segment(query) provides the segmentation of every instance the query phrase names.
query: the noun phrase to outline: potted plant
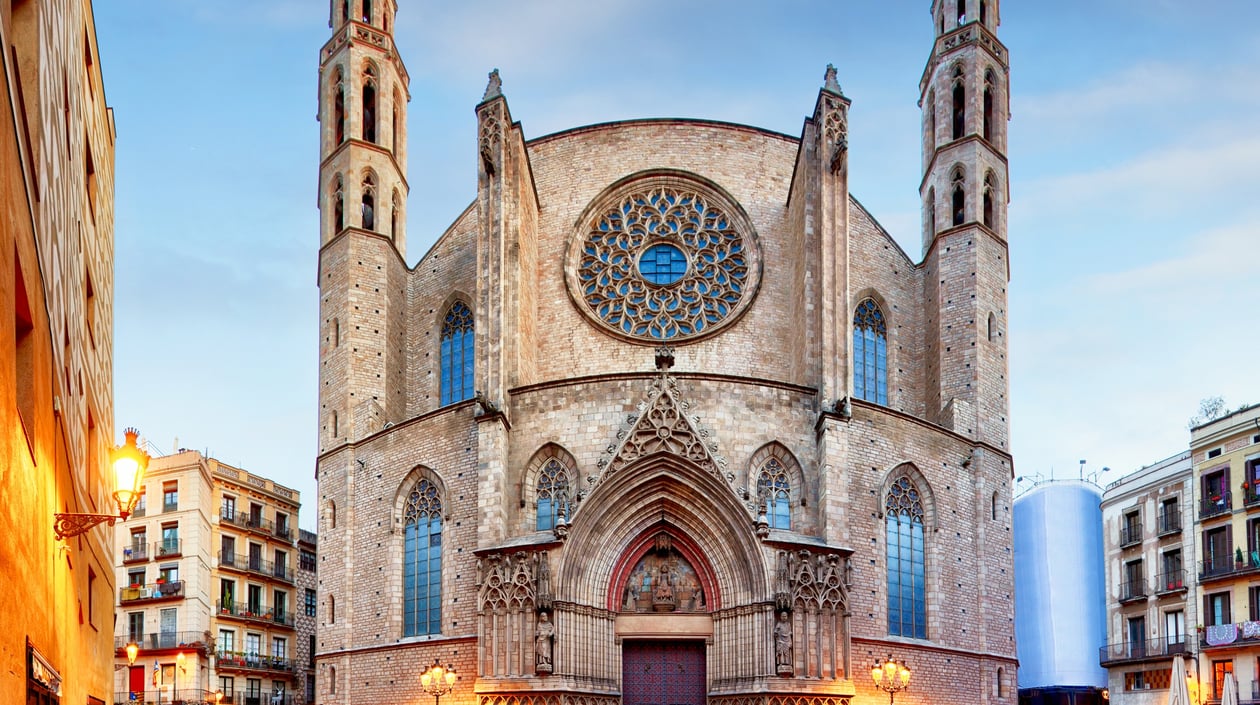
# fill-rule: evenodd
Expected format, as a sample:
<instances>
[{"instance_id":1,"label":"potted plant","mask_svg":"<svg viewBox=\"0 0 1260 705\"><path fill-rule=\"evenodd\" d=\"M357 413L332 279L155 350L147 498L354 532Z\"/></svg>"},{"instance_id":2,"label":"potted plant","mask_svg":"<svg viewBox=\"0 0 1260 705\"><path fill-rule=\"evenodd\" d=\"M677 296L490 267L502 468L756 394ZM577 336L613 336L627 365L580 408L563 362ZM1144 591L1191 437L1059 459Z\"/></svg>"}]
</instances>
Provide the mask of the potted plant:
<instances>
[{"instance_id":1,"label":"potted plant","mask_svg":"<svg viewBox=\"0 0 1260 705\"><path fill-rule=\"evenodd\" d=\"M1236 568L1242 568L1244 561L1243 553L1240 547L1236 547L1235 552L1235 558Z\"/></svg>"}]
</instances>

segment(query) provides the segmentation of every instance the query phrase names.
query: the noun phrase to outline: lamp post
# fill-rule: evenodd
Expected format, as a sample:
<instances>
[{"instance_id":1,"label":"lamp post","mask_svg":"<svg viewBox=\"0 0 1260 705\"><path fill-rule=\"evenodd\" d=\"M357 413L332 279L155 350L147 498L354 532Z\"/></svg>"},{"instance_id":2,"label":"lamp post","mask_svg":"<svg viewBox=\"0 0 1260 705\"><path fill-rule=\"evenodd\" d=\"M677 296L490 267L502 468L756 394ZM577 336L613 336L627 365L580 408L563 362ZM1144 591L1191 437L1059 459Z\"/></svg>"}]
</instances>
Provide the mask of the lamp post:
<instances>
[{"instance_id":1,"label":"lamp post","mask_svg":"<svg viewBox=\"0 0 1260 705\"><path fill-rule=\"evenodd\" d=\"M128 666L133 666L138 655L139 647L135 642L131 642L125 645L125 651L128 662Z\"/></svg>"},{"instance_id":2,"label":"lamp post","mask_svg":"<svg viewBox=\"0 0 1260 705\"><path fill-rule=\"evenodd\" d=\"M115 478L115 489L113 497L118 507L118 514L64 513L55 513L54 522L55 537L59 540L80 535L100 524L107 523L112 526L117 520L128 518L139 499L143 476L150 459L149 455L137 447L138 430L129 427L125 432L126 440L123 446L115 448L111 454L111 461Z\"/></svg>"},{"instance_id":3,"label":"lamp post","mask_svg":"<svg viewBox=\"0 0 1260 705\"><path fill-rule=\"evenodd\" d=\"M221 689L214 693L213 697L216 705L219 705L222 701L224 694Z\"/></svg>"},{"instance_id":4,"label":"lamp post","mask_svg":"<svg viewBox=\"0 0 1260 705\"><path fill-rule=\"evenodd\" d=\"M436 657L434 663L421 677L421 683L425 692L434 696L435 700L435 705L439 704L441 696L451 692L457 677L456 673L451 665L442 666Z\"/></svg>"},{"instance_id":5,"label":"lamp post","mask_svg":"<svg viewBox=\"0 0 1260 705\"><path fill-rule=\"evenodd\" d=\"M177 653L176 658L177 667L174 676L172 702L178 702L178 681L180 673L186 673L186 668L185 664L186 658L182 651Z\"/></svg>"},{"instance_id":6,"label":"lamp post","mask_svg":"<svg viewBox=\"0 0 1260 705\"><path fill-rule=\"evenodd\" d=\"M881 690L888 693L890 705L894 702L895 693L908 689L911 674L910 669L902 662L895 661L890 654L886 661L882 663L877 662L871 669L872 678L876 687Z\"/></svg>"}]
</instances>

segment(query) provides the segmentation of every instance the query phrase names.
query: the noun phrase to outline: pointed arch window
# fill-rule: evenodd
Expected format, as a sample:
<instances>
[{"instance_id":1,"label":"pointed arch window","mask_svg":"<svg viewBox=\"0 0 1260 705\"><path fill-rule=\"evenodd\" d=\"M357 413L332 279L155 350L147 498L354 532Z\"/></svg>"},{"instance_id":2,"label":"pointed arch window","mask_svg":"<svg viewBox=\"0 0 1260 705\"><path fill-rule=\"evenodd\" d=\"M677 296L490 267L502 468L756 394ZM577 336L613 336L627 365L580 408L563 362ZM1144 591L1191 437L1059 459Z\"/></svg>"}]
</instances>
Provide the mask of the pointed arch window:
<instances>
[{"instance_id":1,"label":"pointed arch window","mask_svg":"<svg viewBox=\"0 0 1260 705\"><path fill-rule=\"evenodd\" d=\"M344 211L344 201L343 184L341 176L337 175L334 182L334 188L332 196L333 204L333 208L334 234L341 232L345 228Z\"/></svg>"},{"instance_id":2,"label":"pointed arch window","mask_svg":"<svg viewBox=\"0 0 1260 705\"><path fill-rule=\"evenodd\" d=\"M349 21L350 11L350 0L342 0L341 5L341 20L343 24Z\"/></svg>"},{"instance_id":3,"label":"pointed arch window","mask_svg":"<svg viewBox=\"0 0 1260 705\"><path fill-rule=\"evenodd\" d=\"M926 639L926 588L923 508L919 490L908 476L902 475L893 482L885 499L886 546L887 552L888 629L890 635Z\"/></svg>"},{"instance_id":4,"label":"pointed arch window","mask_svg":"<svg viewBox=\"0 0 1260 705\"><path fill-rule=\"evenodd\" d=\"M401 208L401 198L396 188L393 193L391 208L390 229L390 239L396 241L398 233L399 216Z\"/></svg>"},{"instance_id":5,"label":"pointed arch window","mask_svg":"<svg viewBox=\"0 0 1260 705\"><path fill-rule=\"evenodd\" d=\"M962 71L961 67L955 67L953 74L952 103L952 139L961 139L965 131L965 106L966 98Z\"/></svg>"},{"instance_id":6,"label":"pointed arch window","mask_svg":"<svg viewBox=\"0 0 1260 705\"><path fill-rule=\"evenodd\" d=\"M929 236L934 236L937 230L936 219L936 208L934 188L929 188L927 204L927 231Z\"/></svg>"},{"instance_id":7,"label":"pointed arch window","mask_svg":"<svg viewBox=\"0 0 1260 705\"><path fill-rule=\"evenodd\" d=\"M935 150L937 142L937 138L936 134L937 128L937 110L934 92L930 92L928 97L930 121L929 129L928 142L931 151Z\"/></svg>"},{"instance_id":8,"label":"pointed arch window","mask_svg":"<svg viewBox=\"0 0 1260 705\"><path fill-rule=\"evenodd\" d=\"M966 0L956 0L956 21L958 26L962 26L966 21Z\"/></svg>"},{"instance_id":9,"label":"pointed arch window","mask_svg":"<svg viewBox=\"0 0 1260 705\"><path fill-rule=\"evenodd\" d=\"M372 0L362 0L362 21L369 24L371 23L372 15Z\"/></svg>"},{"instance_id":10,"label":"pointed arch window","mask_svg":"<svg viewBox=\"0 0 1260 705\"><path fill-rule=\"evenodd\" d=\"M374 230L374 211L376 204L375 200L376 180L374 174L368 173L364 178L362 186L361 215L362 228L370 231Z\"/></svg>"},{"instance_id":11,"label":"pointed arch window","mask_svg":"<svg viewBox=\"0 0 1260 705\"><path fill-rule=\"evenodd\" d=\"M365 68L363 80L363 139L369 142L376 143L377 130L376 126L377 104L377 81L376 70L373 66L369 65Z\"/></svg>"},{"instance_id":12,"label":"pointed arch window","mask_svg":"<svg viewBox=\"0 0 1260 705\"><path fill-rule=\"evenodd\" d=\"M980 0L979 5L979 20L981 24L987 24L987 13L986 0Z\"/></svg>"},{"instance_id":13,"label":"pointed arch window","mask_svg":"<svg viewBox=\"0 0 1260 705\"><path fill-rule=\"evenodd\" d=\"M411 636L440 633L441 599L441 561L442 557L441 524L441 502L436 486L427 479L420 479L412 489L407 498L403 513L404 533L403 598L404 636Z\"/></svg>"},{"instance_id":14,"label":"pointed arch window","mask_svg":"<svg viewBox=\"0 0 1260 705\"><path fill-rule=\"evenodd\" d=\"M952 215L951 220L953 226L963 225L965 217L965 202L964 179L963 172L959 169L953 173L951 179L952 185L951 208Z\"/></svg>"},{"instance_id":15,"label":"pointed arch window","mask_svg":"<svg viewBox=\"0 0 1260 705\"><path fill-rule=\"evenodd\" d=\"M335 142L338 146L345 141L345 94L343 77L340 68L338 68L335 77L334 100L334 114L333 118L335 135Z\"/></svg>"},{"instance_id":16,"label":"pointed arch window","mask_svg":"<svg viewBox=\"0 0 1260 705\"><path fill-rule=\"evenodd\" d=\"M992 228L995 226L994 219L994 205L995 177L991 171L985 174L982 202L983 222L987 227Z\"/></svg>"},{"instance_id":17,"label":"pointed arch window","mask_svg":"<svg viewBox=\"0 0 1260 705\"><path fill-rule=\"evenodd\" d=\"M993 72L990 70L985 73L984 79L983 102L983 120L982 133L985 140L992 142L993 138L993 120L994 100L993 96L995 80Z\"/></svg>"},{"instance_id":18,"label":"pointed arch window","mask_svg":"<svg viewBox=\"0 0 1260 705\"><path fill-rule=\"evenodd\" d=\"M787 530L791 530L791 506L790 502L791 488L787 471L777 458L771 457L762 465L758 478L758 494L765 505L765 514L770 528Z\"/></svg>"},{"instance_id":19,"label":"pointed arch window","mask_svg":"<svg viewBox=\"0 0 1260 705\"><path fill-rule=\"evenodd\" d=\"M441 389L440 396L442 406L473 397L474 341L473 314L466 304L457 300L448 310L443 323L441 335Z\"/></svg>"},{"instance_id":20,"label":"pointed arch window","mask_svg":"<svg viewBox=\"0 0 1260 705\"><path fill-rule=\"evenodd\" d=\"M853 322L854 396L859 399L887 405L887 333L885 319L879 307L873 300L868 298L860 303L855 312Z\"/></svg>"},{"instance_id":21,"label":"pointed arch window","mask_svg":"<svg viewBox=\"0 0 1260 705\"><path fill-rule=\"evenodd\" d=\"M536 487L536 530L543 531L555 528L558 515L566 508L569 495L569 480L567 468L556 458L551 458L544 465L540 471Z\"/></svg>"}]
</instances>

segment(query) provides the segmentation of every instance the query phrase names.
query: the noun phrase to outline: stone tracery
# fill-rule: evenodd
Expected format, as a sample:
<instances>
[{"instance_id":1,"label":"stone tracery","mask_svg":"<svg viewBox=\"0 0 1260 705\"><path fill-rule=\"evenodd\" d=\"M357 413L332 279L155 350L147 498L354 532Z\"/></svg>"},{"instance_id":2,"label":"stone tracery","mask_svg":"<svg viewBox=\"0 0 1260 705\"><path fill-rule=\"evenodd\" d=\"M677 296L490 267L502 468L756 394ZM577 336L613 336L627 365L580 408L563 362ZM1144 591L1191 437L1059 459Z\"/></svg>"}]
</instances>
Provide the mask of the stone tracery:
<instances>
[{"instance_id":1,"label":"stone tracery","mask_svg":"<svg viewBox=\"0 0 1260 705\"><path fill-rule=\"evenodd\" d=\"M570 283L574 298L580 301L585 313L602 326L634 340L647 342L682 341L704 336L735 319L750 302L760 278L755 238L735 208L719 196L675 179L649 179L630 190L623 190L614 198L605 200L580 226L580 247L571 260L577 278Z\"/></svg>"}]
</instances>

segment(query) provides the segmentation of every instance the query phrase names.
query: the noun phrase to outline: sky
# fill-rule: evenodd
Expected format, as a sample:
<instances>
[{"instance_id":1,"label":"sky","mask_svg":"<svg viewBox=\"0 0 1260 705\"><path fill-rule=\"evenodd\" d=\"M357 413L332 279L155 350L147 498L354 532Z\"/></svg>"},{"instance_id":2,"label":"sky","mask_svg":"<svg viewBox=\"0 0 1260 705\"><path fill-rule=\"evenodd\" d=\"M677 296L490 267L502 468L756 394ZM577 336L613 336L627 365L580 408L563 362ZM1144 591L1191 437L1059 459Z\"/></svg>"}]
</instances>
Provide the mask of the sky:
<instances>
[{"instance_id":1,"label":"sky","mask_svg":"<svg viewBox=\"0 0 1260 705\"><path fill-rule=\"evenodd\" d=\"M1004 2L999 33L1011 57L1009 325L1012 447L1017 476L1076 478L1082 458L1103 484L1188 447L1187 423L1204 397L1223 396L1229 409L1260 401L1257 258L1260 253L1260 4L1249 0L1066 0L1047 2ZM96 0L95 19L107 101L116 120L115 418L118 430L134 424L159 453L197 449L302 492L301 527L316 526L317 296L318 51L330 36L327 4L319 0L252 0L247 4L198 0ZM799 136L830 62L850 100L850 189L917 263L920 259L920 116L917 86L933 40L928 0L843 1L831 0L464 0L400 0L395 40L411 77L408 116L408 264L413 265L476 195L475 106L485 89L487 71L499 67L510 107L528 139L595 122L650 117L716 118Z\"/></svg>"}]
</instances>

